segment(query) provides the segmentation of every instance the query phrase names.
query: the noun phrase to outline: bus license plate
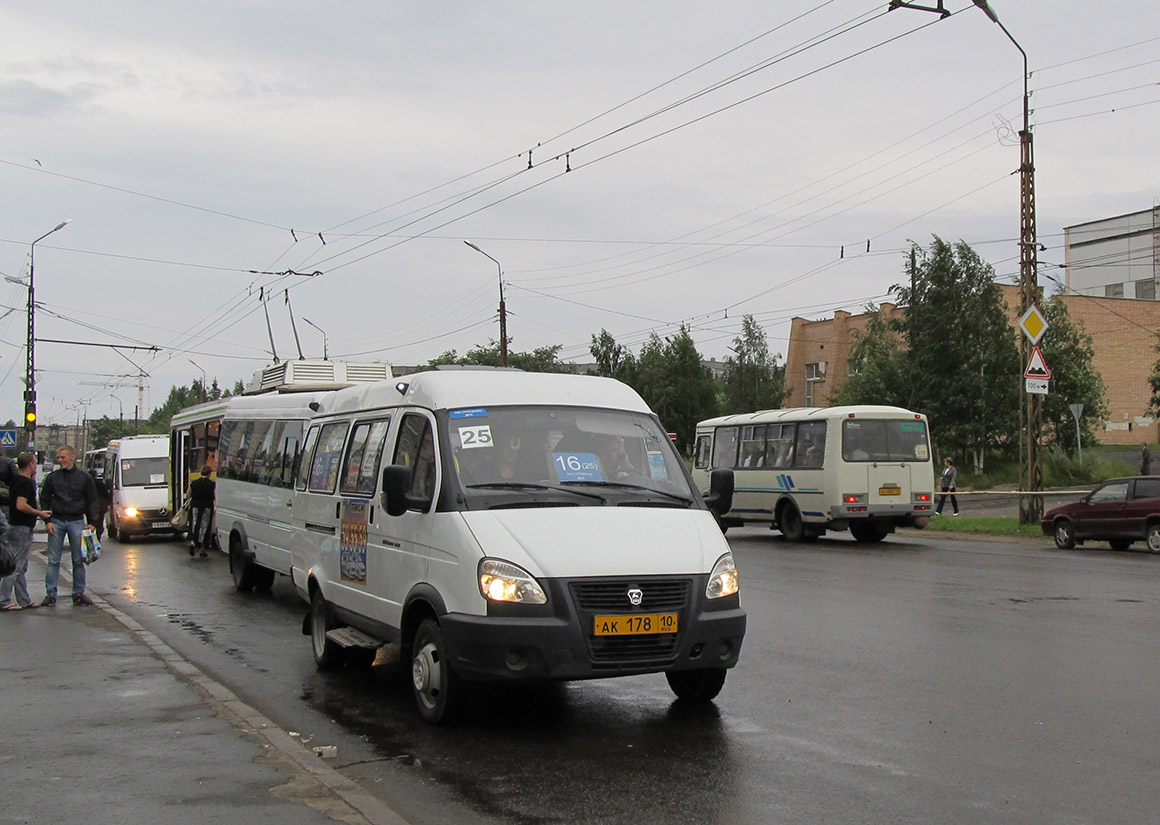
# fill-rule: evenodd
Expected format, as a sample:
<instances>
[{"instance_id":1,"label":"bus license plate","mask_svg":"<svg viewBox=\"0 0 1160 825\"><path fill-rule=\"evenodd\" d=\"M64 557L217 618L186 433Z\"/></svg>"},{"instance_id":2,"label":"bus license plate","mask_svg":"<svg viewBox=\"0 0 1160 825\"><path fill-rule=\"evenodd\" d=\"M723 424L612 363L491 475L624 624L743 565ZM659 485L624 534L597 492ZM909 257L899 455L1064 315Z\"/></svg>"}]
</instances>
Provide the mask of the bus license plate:
<instances>
[{"instance_id":1,"label":"bus license plate","mask_svg":"<svg viewBox=\"0 0 1160 825\"><path fill-rule=\"evenodd\" d=\"M879 488L879 496L894 496L901 495L901 488L898 486L884 486Z\"/></svg>"},{"instance_id":2,"label":"bus license plate","mask_svg":"<svg viewBox=\"0 0 1160 825\"><path fill-rule=\"evenodd\" d=\"M158 529L156 530L165 529L170 529L172 525L168 522L152 522L152 529Z\"/></svg>"},{"instance_id":3,"label":"bus license plate","mask_svg":"<svg viewBox=\"0 0 1160 825\"><path fill-rule=\"evenodd\" d=\"M599 615L594 618L594 636L646 635L651 634L676 633L678 629L678 613L659 613L657 614L610 615Z\"/></svg>"}]
</instances>

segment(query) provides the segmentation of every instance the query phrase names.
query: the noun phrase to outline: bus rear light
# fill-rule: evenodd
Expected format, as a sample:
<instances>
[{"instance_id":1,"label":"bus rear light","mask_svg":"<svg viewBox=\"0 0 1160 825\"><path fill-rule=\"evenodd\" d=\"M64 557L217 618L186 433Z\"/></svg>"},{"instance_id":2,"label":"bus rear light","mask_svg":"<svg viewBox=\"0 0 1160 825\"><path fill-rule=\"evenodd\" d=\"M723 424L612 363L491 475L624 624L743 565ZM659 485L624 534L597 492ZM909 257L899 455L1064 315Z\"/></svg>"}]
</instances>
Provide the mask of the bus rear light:
<instances>
[{"instance_id":1,"label":"bus rear light","mask_svg":"<svg viewBox=\"0 0 1160 825\"><path fill-rule=\"evenodd\" d=\"M932 501L933 495L930 493L914 493L914 502L928 502Z\"/></svg>"},{"instance_id":2,"label":"bus rear light","mask_svg":"<svg viewBox=\"0 0 1160 825\"><path fill-rule=\"evenodd\" d=\"M866 494L843 494L842 499L843 503L847 505L863 503L866 498Z\"/></svg>"}]
</instances>

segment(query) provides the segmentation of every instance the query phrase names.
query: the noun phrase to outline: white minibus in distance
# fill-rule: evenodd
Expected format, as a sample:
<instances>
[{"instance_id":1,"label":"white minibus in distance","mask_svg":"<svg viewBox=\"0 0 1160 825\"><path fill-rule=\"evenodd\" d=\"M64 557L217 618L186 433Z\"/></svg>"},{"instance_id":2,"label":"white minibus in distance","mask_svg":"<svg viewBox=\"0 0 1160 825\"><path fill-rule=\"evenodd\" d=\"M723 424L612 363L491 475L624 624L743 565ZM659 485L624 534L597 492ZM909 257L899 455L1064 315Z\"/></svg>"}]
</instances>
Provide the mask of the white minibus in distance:
<instances>
[{"instance_id":1,"label":"white minibus in distance","mask_svg":"<svg viewBox=\"0 0 1160 825\"><path fill-rule=\"evenodd\" d=\"M733 469L735 486L731 509L720 518L723 528L750 523L767 523L792 541L812 540L829 530L849 530L858 542L879 542L899 526L926 527L931 517L934 480L926 416L901 408L885 406L846 406L827 408L794 408L725 416L702 421L697 425L693 477L701 489L708 489L711 473L720 468Z\"/></svg>"},{"instance_id":2,"label":"white minibus in distance","mask_svg":"<svg viewBox=\"0 0 1160 825\"><path fill-rule=\"evenodd\" d=\"M169 521L173 513L169 496L169 438L158 435L136 435L109 441L105 458L107 471L104 479L111 492L111 504L108 515L108 533L121 542L128 542L132 536L175 532Z\"/></svg>"},{"instance_id":3,"label":"white minibus in distance","mask_svg":"<svg viewBox=\"0 0 1160 825\"><path fill-rule=\"evenodd\" d=\"M660 422L634 390L612 379L492 369L427 372L336 392L324 399L308 430L294 487L291 575L295 588L311 606L304 623L318 668L334 668L386 642L399 644L400 661L410 674L420 716L435 724L451 721L462 709L468 683L558 681L663 672L678 699L703 702L715 697L738 658L745 630L733 557L709 507L728 508L732 470L716 473L709 498L702 498Z\"/></svg>"}]
</instances>

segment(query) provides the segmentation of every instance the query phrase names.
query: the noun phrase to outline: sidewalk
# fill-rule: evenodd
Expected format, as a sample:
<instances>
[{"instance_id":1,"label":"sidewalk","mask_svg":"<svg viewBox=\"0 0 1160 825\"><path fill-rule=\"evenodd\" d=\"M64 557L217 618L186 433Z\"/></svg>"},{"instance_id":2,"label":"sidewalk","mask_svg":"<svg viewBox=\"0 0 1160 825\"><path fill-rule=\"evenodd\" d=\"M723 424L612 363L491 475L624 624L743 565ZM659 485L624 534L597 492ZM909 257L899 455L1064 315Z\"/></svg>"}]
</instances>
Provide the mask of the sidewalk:
<instances>
[{"instance_id":1,"label":"sidewalk","mask_svg":"<svg viewBox=\"0 0 1160 825\"><path fill-rule=\"evenodd\" d=\"M277 822L281 825L322 825L338 821L358 825L404 822L387 807L327 765L325 761L184 660L158 638L89 590L96 607L73 607L64 568L57 606L3 613L0 617L0 699L3 710L1 773L6 781L0 822L80 822L86 825L140 823ZM43 543L36 543L27 578L34 601L43 596Z\"/></svg>"}]
</instances>

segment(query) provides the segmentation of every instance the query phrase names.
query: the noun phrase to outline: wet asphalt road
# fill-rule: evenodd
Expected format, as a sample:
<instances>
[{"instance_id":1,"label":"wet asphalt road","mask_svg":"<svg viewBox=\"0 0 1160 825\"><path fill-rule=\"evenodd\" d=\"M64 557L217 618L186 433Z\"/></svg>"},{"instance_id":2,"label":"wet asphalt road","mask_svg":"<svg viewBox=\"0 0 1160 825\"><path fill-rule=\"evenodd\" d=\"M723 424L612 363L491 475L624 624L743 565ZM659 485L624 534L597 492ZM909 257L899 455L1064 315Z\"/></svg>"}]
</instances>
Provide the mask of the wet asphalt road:
<instances>
[{"instance_id":1,"label":"wet asphalt road","mask_svg":"<svg viewBox=\"0 0 1160 825\"><path fill-rule=\"evenodd\" d=\"M955 541L934 534L910 533L875 546L857 545L844 534L794 546L763 529L745 528L728 532L741 569L749 629L740 663L714 705L690 711L675 705L662 675L533 689L477 691L470 720L454 729L433 729L418 720L402 675L391 667L317 674L301 624L306 608L283 578L268 595L233 592L226 558L190 559L181 544L154 540L123 546L111 541L89 577L91 587L309 746L337 745L336 768L373 790L413 823L860 823L1137 823L1155 821L1160 801L1160 714L1155 710L1160 686L1160 556L1091 548L1064 554L1050 544Z\"/></svg>"}]
</instances>

